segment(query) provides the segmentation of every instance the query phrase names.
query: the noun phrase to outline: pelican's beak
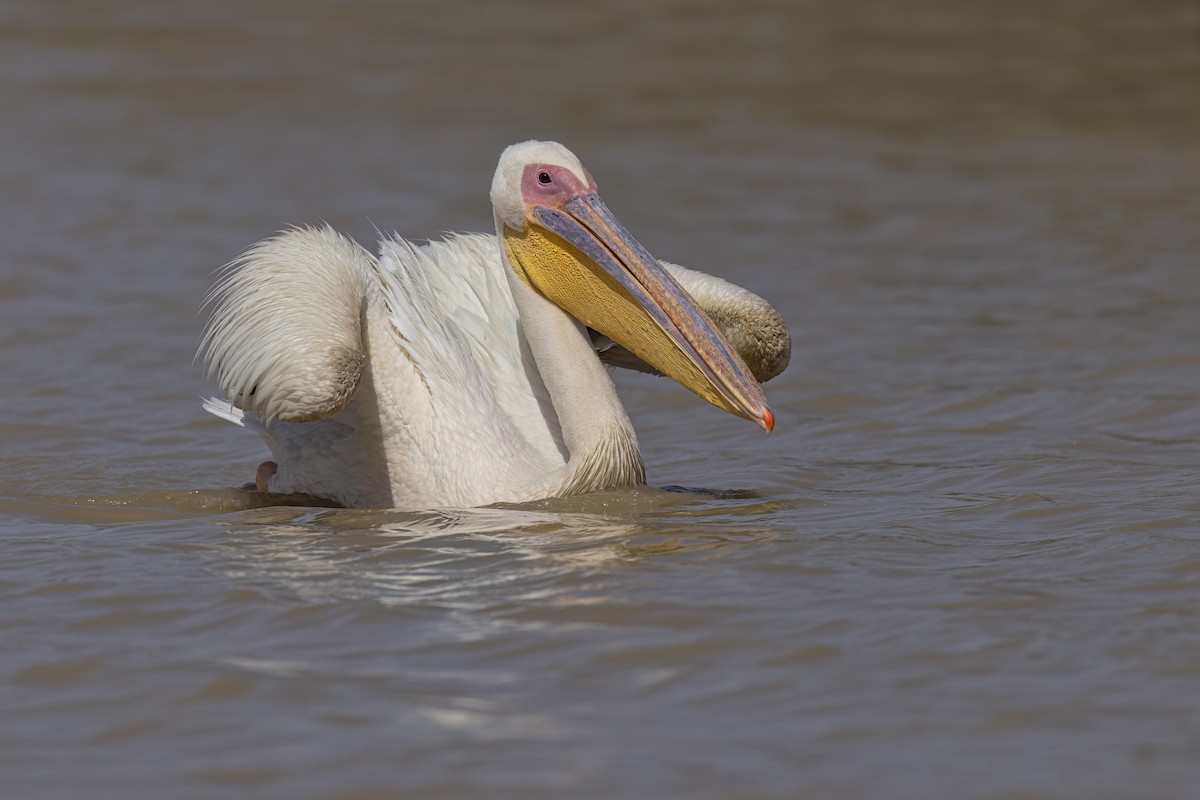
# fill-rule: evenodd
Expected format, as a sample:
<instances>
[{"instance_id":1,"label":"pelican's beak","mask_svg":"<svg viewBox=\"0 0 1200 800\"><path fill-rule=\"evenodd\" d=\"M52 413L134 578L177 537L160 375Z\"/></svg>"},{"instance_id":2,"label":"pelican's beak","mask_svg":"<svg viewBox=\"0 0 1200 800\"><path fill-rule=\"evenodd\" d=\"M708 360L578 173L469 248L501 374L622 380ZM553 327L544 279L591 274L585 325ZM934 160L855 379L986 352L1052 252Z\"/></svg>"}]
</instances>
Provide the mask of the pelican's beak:
<instances>
[{"instance_id":1,"label":"pelican's beak","mask_svg":"<svg viewBox=\"0 0 1200 800\"><path fill-rule=\"evenodd\" d=\"M588 327L605 335L712 404L754 422L769 432L775 423L759 384L724 335L686 292L621 225L596 193L583 193L570 198L559 208L533 204L526 209L527 225L523 232L504 227L504 246L514 270L530 286Z\"/></svg>"}]
</instances>

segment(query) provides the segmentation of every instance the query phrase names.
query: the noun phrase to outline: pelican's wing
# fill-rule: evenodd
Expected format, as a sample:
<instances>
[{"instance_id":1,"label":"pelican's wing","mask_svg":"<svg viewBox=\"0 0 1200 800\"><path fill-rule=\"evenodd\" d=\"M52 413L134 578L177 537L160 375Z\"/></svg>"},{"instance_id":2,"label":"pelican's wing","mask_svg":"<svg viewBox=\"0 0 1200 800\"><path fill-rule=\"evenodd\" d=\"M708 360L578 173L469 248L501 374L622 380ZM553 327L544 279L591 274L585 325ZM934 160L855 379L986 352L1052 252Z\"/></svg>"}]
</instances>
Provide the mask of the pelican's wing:
<instances>
[{"instance_id":1,"label":"pelican's wing","mask_svg":"<svg viewBox=\"0 0 1200 800\"><path fill-rule=\"evenodd\" d=\"M295 228L254 245L229 266L204 303L213 309L200 346L209 379L214 379L234 406L252 413L265 424L276 419L291 422L309 422L333 416L349 403L357 387L365 358L362 337L362 317L366 286L377 266L374 258L353 241L328 228Z\"/></svg>"},{"instance_id":2,"label":"pelican's wing","mask_svg":"<svg viewBox=\"0 0 1200 800\"><path fill-rule=\"evenodd\" d=\"M661 260L660 263L720 328L750 369L756 380L764 382L780 374L790 362L791 340L782 318L774 308L760 297L743 288L722 279ZM661 375L658 371L626 349L595 331L589 330L599 358L610 366Z\"/></svg>"},{"instance_id":3,"label":"pelican's wing","mask_svg":"<svg viewBox=\"0 0 1200 800\"><path fill-rule=\"evenodd\" d=\"M437 406L443 419L451 412L465 424L479 426L484 420L499 433L509 429L516 435L503 437L529 446L551 460L560 457L560 434L551 402L526 341L512 295L498 262L499 256L495 237L482 234L449 234L446 239L417 246L396 235L380 243L380 273L385 285L389 320L397 335L399 346L419 376L429 402Z\"/></svg>"}]
</instances>

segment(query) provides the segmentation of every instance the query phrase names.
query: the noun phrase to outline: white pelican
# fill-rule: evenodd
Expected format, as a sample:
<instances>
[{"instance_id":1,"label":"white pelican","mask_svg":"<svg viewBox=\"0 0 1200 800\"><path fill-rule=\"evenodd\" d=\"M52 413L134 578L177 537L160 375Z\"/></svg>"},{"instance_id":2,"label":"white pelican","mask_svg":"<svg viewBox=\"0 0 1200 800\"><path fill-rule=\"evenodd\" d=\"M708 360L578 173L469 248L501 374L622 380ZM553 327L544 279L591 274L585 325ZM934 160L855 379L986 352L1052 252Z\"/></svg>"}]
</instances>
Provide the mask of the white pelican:
<instances>
[{"instance_id":1,"label":"white pelican","mask_svg":"<svg viewBox=\"0 0 1200 800\"><path fill-rule=\"evenodd\" d=\"M575 156L558 143L530 141L506 148L490 188L497 236L472 234L416 245L398 237L383 240L378 259L330 228L296 228L251 246L229 269L205 301L213 308L199 351L228 401L208 400L206 410L260 433L275 458L260 466L255 484L261 492L308 494L346 506L419 508L476 506L568 495L644 483L644 467L635 434L603 361L668 375L707 401L771 431L774 421L758 383L782 371L790 355L790 340L780 317L763 299L722 280L653 259L616 220L599 197L595 182Z\"/></svg>"}]
</instances>

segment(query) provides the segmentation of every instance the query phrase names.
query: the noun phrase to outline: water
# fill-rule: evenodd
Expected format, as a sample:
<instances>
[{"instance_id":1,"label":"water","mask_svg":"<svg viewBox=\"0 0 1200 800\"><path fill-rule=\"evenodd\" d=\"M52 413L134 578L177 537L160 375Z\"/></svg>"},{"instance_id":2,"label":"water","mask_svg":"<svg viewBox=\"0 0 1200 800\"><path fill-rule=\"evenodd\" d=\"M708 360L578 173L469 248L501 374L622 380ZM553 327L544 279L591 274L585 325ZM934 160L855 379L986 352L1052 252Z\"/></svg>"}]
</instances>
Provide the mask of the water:
<instances>
[{"instance_id":1,"label":"water","mask_svg":"<svg viewBox=\"0 0 1200 800\"><path fill-rule=\"evenodd\" d=\"M44 2L0 5L0 194L0 386L6 409L0 429L0 794L6 798L785 797L1125 798L1189 796L1200 777L1200 277L1200 110L1195 97L1200 19L1193 4L909 4L561 4ZM199 411L198 306L215 269L248 244L288 224L325 220L370 244L376 227L416 237L491 227L485 190L502 146L532 136L562 140L583 157L622 221L654 254L734 279L773 300L790 324L796 347L790 370L767 386L778 426L770 438L658 378L619 376L647 459L652 488L509 508L411 513L261 506L239 489L266 453L254 438Z\"/></svg>"}]
</instances>

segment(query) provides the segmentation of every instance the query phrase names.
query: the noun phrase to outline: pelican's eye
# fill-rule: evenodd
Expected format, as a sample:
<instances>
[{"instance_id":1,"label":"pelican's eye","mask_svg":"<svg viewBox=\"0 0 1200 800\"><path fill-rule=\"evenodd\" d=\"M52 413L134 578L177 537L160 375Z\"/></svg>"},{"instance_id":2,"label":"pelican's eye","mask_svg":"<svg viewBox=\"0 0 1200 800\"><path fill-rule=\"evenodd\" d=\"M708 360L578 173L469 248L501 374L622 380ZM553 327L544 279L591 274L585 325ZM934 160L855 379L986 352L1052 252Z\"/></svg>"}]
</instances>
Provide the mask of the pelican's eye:
<instances>
[{"instance_id":1,"label":"pelican's eye","mask_svg":"<svg viewBox=\"0 0 1200 800\"><path fill-rule=\"evenodd\" d=\"M552 179L550 173L546 171L540 171L537 176L538 183L542 185L547 185L551 183Z\"/></svg>"}]
</instances>

